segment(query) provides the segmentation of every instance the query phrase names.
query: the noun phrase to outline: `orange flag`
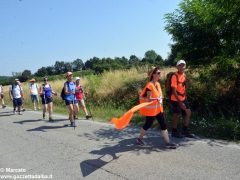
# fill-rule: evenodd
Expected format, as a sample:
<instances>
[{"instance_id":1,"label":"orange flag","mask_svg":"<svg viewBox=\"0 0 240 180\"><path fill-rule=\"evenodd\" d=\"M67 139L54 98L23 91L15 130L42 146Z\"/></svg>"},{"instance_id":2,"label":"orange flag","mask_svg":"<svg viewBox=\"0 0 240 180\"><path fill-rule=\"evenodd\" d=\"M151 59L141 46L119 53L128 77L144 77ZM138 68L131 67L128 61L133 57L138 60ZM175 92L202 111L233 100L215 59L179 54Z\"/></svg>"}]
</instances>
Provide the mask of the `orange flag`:
<instances>
[{"instance_id":1,"label":"orange flag","mask_svg":"<svg viewBox=\"0 0 240 180\"><path fill-rule=\"evenodd\" d=\"M153 102L148 102L142 103L133 107L122 116L119 118L115 118L113 117L111 121L115 126L116 129L120 129L120 130L126 127L129 123L134 113L135 112L144 107L148 105L149 105L155 101L151 101Z\"/></svg>"}]
</instances>

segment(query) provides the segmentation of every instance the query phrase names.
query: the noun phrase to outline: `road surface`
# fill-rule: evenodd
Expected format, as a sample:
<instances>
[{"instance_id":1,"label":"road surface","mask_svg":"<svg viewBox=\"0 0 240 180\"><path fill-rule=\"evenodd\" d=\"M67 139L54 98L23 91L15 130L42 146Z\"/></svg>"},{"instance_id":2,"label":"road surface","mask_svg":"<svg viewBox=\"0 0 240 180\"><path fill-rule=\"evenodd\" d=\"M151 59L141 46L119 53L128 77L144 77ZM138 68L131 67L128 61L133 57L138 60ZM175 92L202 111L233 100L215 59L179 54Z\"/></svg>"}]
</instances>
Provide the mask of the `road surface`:
<instances>
[{"instance_id":1,"label":"road surface","mask_svg":"<svg viewBox=\"0 0 240 180\"><path fill-rule=\"evenodd\" d=\"M135 139L139 133L139 128L133 127L129 127L123 131L116 131L111 124L96 122L81 119L77 121L78 128L74 129L68 126L69 122L66 116L57 115L53 116L56 122L50 123L46 120L41 119L42 115L41 112L33 111L27 111L20 115L13 115L10 108L0 109L0 179L22 178L31 179L38 177L61 180L89 179L94 180L153 180L169 179L180 180L209 180L213 179L220 180L240 180L240 145L233 143L208 139L191 139L185 138L180 140L172 138L174 142L179 143L179 147L175 150L168 150L163 147L163 142L156 130L149 131L146 138L147 147L137 147Z\"/></svg>"}]
</instances>

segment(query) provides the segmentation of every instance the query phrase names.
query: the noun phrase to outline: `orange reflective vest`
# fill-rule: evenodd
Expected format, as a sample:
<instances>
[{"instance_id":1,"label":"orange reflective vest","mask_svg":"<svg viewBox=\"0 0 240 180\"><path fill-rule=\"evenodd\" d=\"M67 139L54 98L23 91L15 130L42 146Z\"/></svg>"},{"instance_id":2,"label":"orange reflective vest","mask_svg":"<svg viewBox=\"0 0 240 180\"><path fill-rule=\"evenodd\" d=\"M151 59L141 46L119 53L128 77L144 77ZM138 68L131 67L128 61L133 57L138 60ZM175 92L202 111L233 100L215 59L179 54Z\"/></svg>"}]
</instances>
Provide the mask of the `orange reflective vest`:
<instances>
[{"instance_id":1,"label":"orange reflective vest","mask_svg":"<svg viewBox=\"0 0 240 180\"><path fill-rule=\"evenodd\" d=\"M163 95L162 94L161 86L160 86L159 82L156 82L156 86L152 83L154 82L148 82L148 83L144 88L140 95L140 103L150 102L149 101L147 97L148 96L144 97L146 94L146 89L149 89L151 92L151 97L154 98L158 98ZM145 106L144 107L140 109L140 114L144 116L155 116L161 112L163 112L163 106L158 100L154 100L154 102L149 105Z\"/></svg>"}]
</instances>

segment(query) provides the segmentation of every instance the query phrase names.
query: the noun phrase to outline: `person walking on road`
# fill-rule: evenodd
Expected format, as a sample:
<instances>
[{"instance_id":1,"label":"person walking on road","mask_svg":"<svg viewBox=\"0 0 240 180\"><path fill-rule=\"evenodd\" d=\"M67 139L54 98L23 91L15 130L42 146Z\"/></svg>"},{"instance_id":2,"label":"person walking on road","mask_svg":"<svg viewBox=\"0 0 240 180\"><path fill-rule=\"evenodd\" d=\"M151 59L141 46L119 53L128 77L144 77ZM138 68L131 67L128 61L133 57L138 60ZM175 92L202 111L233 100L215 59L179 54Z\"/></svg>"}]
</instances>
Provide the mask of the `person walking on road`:
<instances>
[{"instance_id":1,"label":"person walking on road","mask_svg":"<svg viewBox=\"0 0 240 180\"><path fill-rule=\"evenodd\" d=\"M79 111L79 104L82 107L85 114L86 119L88 119L92 117L93 116L89 115L86 107L84 99L85 99L85 97L84 93L83 88L80 84L80 77L76 77L75 81L76 87L76 94L75 92L77 102L76 107L75 113L75 117L77 120L77 116Z\"/></svg>"},{"instance_id":2,"label":"person walking on road","mask_svg":"<svg viewBox=\"0 0 240 180\"><path fill-rule=\"evenodd\" d=\"M33 104L33 108L34 110L38 109L36 107L36 104L39 110L40 108L39 103L38 90L39 92L38 84L37 84L35 79L34 78L30 80L30 84L29 87L31 100Z\"/></svg>"},{"instance_id":3,"label":"person walking on road","mask_svg":"<svg viewBox=\"0 0 240 180\"><path fill-rule=\"evenodd\" d=\"M9 88L9 94L11 101L12 99L13 105L13 113L16 114L16 109L19 115L22 115L21 110L23 100L22 102L23 98L24 100L23 94L23 90L21 86L19 84L19 80L17 79L15 79L15 81Z\"/></svg>"},{"instance_id":4,"label":"person walking on road","mask_svg":"<svg viewBox=\"0 0 240 180\"><path fill-rule=\"evenodd\" d=\"M74 118L75 111L76 109L75 104L77 104L76 97L75 98L76 87L75 83L73 81L73 76L72 72L67 72L66 75L67 80L64 84L65 103L68 108L69 112L69 116L70 124L73 128L74 127L76 126Z\"/></svg>"},{"instance_id":5,"label":"person walking on road","mask_svg":"<svg viewBox=\"0 0 240 180\"><path fill-rule=\"evenodd\" d=\"M162 136L165 143L165 147L171 149L176 149L177 145L173 143L171 143L169 138L165 117L163 111L163 96L160 84L158 81L160 80L161 72L159 67L157 67L153 69L153 70L149 72L149 81L145 87L144 88L140 95L140 103L150 102L152 101L154 102L140 109L140 114L144 116L145 116L145 123L142 128L141 128L139 137L137 139L137 143L140 145L145 145L145 143L143 139L144 136L146 131L151 127L153 123L155 118L156 118L160 126L161 130L160 132Z\"/></svg>"},{"instance_id":6,"label":"person walking on road","mask_svg":"<svg viewBox=\"0 0 240 180\"><path fill-rule=\"evenodd\" d=\"M6 107L4 100L4 96L3 87L4 86L0 85L0 101L3 109L4 108Z\"/></svg>"},{"instance_id":7,"label":"person walking on road","mask_svg":"<svg viewBox=\"0 0 240 180\"><path fill-rule=\"evenodd\" d=\"M39 93L42 99L43 109L43 119L45 119L47 110L49 114L49 122L53 122L52 114L53 110L53 99L52 95L55 94L53 95L57 96L57 93L53 91L52 87L51 86L48 82L48 78L46 77L42 80L44 80L44 82L40 88L39 91Z\"/></svg>"},{"instance_id":8,"label":"person walking on road","mask_svg":"<svg viewBox=\"0 0 240 180\"><path fill-rule=\"evenodd\" d=\"M181 138L183 137L183 135L187 137L192 138L194 137L194 135L190 133L188 128L190 123L191 112L188 101L187 100L187 96L186 90L187 92L186 85L186 76L184 72L186 68L186 62L183 60L179 60L176 65L177 71L172 75L171 80L171 95L170 99L171 107L173 113L172 120L172 137ZM179 116L180 114L184 115L184 125L182 131L182 133L178 131L177 125L178 125Z\"/></svg>"}]
</instances>

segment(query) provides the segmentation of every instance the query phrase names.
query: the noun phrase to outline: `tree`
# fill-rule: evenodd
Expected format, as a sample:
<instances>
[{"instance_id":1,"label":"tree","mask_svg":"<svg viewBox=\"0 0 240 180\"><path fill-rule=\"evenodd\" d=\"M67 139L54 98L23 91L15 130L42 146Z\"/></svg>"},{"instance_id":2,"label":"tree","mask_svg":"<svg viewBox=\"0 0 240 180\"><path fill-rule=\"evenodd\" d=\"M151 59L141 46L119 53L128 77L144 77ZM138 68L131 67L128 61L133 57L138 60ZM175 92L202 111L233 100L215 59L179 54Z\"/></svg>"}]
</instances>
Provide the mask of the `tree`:
<instances>
[{"instance_id":1,"label":"tree","mask_svg":"<svg viewBox=\"0 0 240 180\"><path fill-rule=\"evenodd\" d=\"M50 75L54 75L55 73L55 68L53 66L50 66L46 67L47 74Z\"/></svg>"},{"instance_id":2,"label":"tree","mask_svg":"<svg viewBox=\"0 0 240 180\"><path fill-rule=\"evenodd\" d=\"M81 59L77 59L75 60L74 60L72 64L73 68L73 71L79 71L83 69L84 68L84 64L82 60Z\"/></svg>"},{"instance_id":3,"label":"tree","mask_svg":"<svg viewBox=\"0 0 240 180\"><path fill-rule=\"evenodd\" d=\"M165 18L167 22L167 24L165 28L170 35L171 33L174 44L174 48L179 52L178 55L179 58L183 58L192 64L208 64L212 62L213 57L218 56L228 56L232 57L238 55L240 51L240 25L239 21L240 11L240 1L216 0L184 0L180 4L180 8L174 12L166 14Z\"/></svg>"},{"instance_id":4,"label":"tree","mask_svg":"<svg viewBox=\"0 0 240 180\"><path fill-rule=\"evenodd\" d=\"M56 61L54 67L56 74L63 74L65 70L65 65L64 61Z\"/></svg>"},{"instance_id":5,"label":"tree","mask_svg":"<svg viewBox=\"0 0 240 180\"><path fill-rule=\"evenodd\" d=\"M129 58L129 64L132 66L139 65L140 64L140 60L137 56L133 55L132 54Z\"/></svg>"},{"instance_id":6,"label":"tree","mask_svg":"<svg viewBox=\"0 0 240 180\"><path fill-rule=\"evenodd\" d=\"M41 67L40 70L39 68L35 74L36 76L43 77L48 75L48 72L46 68L45 67Z\"/></svg>"},{"instance_id":7,"label":"tree","mask_svg":"<svg viewBox=\"0 0 240 180\"><path fill-rule=\"evenodd\" d=\"M150 50L146 52L144 58L143 57L143 62L146 62L151 64L155 64L155 61L158 55L154 50Z\"/></svg>"}]
</instances>

